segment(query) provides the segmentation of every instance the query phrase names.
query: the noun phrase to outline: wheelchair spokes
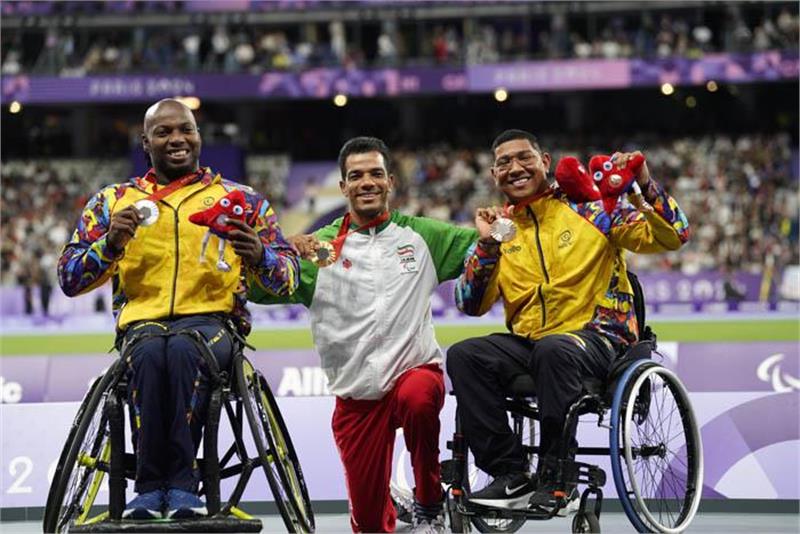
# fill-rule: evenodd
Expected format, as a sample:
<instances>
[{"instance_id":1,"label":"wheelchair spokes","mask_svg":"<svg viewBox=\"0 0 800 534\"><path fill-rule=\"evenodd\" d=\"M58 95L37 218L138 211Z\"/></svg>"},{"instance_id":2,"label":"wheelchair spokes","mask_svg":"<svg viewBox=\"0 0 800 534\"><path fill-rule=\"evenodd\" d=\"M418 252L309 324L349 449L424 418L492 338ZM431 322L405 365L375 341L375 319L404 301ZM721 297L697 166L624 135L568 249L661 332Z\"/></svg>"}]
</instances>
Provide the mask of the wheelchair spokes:
<instances>
[{"instance_id":1,"label":"wheelchair spokes","mask_svg":"<svg viewBox=\"0 0 800 534\"><path fill-rule=\"evenodd\" d=\"M89 519L89 515L108 468L110 457L110 445L108 427L108 417L104 408L105 402L119 377L118 372L120 366L114 365L104 376L93 383L81 404L58 462L48 497L43 526L44 532L64 532L74 524L86 523Z\"/></svg>"},{"instance_id":2,"label":"wheelchair spokes","mask_svg":"<svg viewBox=\"0 0 800 534\"><path fill-rule=\"evenodd\" d=\"M622 425L623 451L627 469L628 498L633 498L637 510L649 528L662 532L679 532L685 529L696 513L702 485L702 457L699 434L685 389L672 372L659 366L646 368L632 385L628 398L632 400L625 408L625 419ZM644 417L636 410L642 396L647 399L648 409Z\"/></svg>"},{"instance_id":3,"label":"wheelchair spokes","mask_svg":"<svg viewBox=\"0 0 800 534\"><path fill-rule=\"evenodd\" d=\"M313 532L314 528L313 514L300 467L276 404L265 381L248 360L241 358L241 370L239 374L241 398L249 421L260 460L277 505L283 517L286 528L293 532Z\"/></svg>"},{"instance_id":4,"label":"wheelchair spokes","mask_svg":"<svg viewBox=\"0 0 800 534\"><path fill-rule=\"evenodd\" d=\"M262 420L268 420L274 441L274 449L282 468L282 472L286 476L291 495L298 509L299 518L308 518L311 508L306 506L307 496L304 496L305 484L298 477L299 464L293 457L293 451L284 434L285 430L283 422L279 413L273 409L274 400L267 397L268 386L262 376L258 375L259 379L261 402L259 406L262 412Z\"/></svg>"},{"instance_id":5,"label":"wheelchair spokes","mask_svg":"<svg viewBox=\"0 0 800 534\"><path fill-rule=\"evenodd\" d=\"M82 524L86 523L92 506L101 487L111 455L111 444L106 438L99 458L92 458L88 457L82 453L79 459L79 464L86 465L96 469L89 487L87 496L82 507L82 511L74 523L78 524Z\"/></svg>"}]
</instances>

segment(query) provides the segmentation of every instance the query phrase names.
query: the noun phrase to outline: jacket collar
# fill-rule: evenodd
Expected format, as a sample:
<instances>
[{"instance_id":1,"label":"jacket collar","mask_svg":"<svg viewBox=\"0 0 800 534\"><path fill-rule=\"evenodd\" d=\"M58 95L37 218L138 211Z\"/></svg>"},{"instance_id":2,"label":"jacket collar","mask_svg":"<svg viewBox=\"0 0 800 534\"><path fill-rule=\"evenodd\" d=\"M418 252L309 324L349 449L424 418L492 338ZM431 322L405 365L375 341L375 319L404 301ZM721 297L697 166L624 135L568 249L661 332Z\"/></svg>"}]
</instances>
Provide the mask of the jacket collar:
<instances>
[{"instance_id":1,"label":"jacket collar","mask_svg":"<svg viewBox=\"0 0 800 534\"><path fill-rule=\"evenodd\" d=\"M158 184L154 169L150 168L142 177L137 177L130 179L136 187L144 192L151 193L166 186ZM222 180L220 175L215 175L210 167L201 167L194 173L196 178L190 181L187 185L192 185L198 183L206 185Z\"/></svg>"}]
</instances>

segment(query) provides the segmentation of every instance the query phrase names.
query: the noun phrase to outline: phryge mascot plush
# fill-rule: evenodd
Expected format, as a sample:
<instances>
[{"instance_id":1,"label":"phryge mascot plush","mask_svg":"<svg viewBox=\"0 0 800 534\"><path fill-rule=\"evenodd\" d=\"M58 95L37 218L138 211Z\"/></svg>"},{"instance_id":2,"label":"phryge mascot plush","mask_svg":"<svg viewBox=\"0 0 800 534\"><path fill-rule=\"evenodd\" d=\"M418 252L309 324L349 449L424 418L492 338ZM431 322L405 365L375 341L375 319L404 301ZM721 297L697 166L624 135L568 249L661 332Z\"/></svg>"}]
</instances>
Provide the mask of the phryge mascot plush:
<instances>
[{"instance_id":1,"label":"phryge mascot plush","mask_svg":"<svg viewBox=\"0 0 800 534\"><path fill-rule=\"evenodd\" d=\"M203 239L200 255L200 262L205 262L205 253L211 234L216 235L219 239L217 269L224 272L228 272L232 269L229 264L224 261L224 251L226 244L226 234L236 228L227 224L229 218L245 221L245 207L246 201L243 191L235 190L223 197L208 209L193 214L188 218L192 223L210 228Z\"/></svg>"},{"instance_id":2,"label":"phryge mascot plush","mask_svg":"<svg viewBox=\"0 0 800 534\"><path fill-rule=\"evenodd\" d=\"M635 194L635 206L642 211L652 211L652 207L644 200L636 179L645 161L644 154L637 153L629 160L624 168L619 168L615 163L612 158L606 155L596 155L591 158L589 168L593 179L599 187L606 213L611 214L618 203L620 195L631 192Z\"/></svg>"},{"instance_id":3,"label":"phryge mascot plush","mask_svg":"<svg viewBox=\"0 0 800 534\"><path fill-rule=\"evenodd\" d=\"M556 183L570 201L577 203L581 203L599 200L601 199L601 192L598 186L587 171L585 166L576 158L572 156L568 156L560 159L556 168L555 175Z\"/></svg>"}]
</instances>

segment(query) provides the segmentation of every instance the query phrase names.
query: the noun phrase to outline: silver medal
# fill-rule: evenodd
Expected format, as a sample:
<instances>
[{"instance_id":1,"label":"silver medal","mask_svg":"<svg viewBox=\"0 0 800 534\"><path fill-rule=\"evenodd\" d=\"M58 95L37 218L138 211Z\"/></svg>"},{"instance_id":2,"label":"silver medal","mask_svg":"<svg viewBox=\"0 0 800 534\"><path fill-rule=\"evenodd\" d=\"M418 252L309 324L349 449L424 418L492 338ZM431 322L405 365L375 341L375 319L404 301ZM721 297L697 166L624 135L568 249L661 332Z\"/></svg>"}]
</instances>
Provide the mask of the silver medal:
<instances>
[{"instance_id":1,"label":"silver medal","mask_svg":"<svg viewBox=\"0 0 800 534\"><path fill-rule=\"evenodd\" d=\"M155 223L159 216L159 210L156 203L148 199L143 199L136 202L134 205L142 217L141 226L149 226Z\"/></svg>"},{"instance_id":2,"label":"silver medal","mask_svg":"<svg viewBox=\"0 0 800 534\"><path fill-rule=\"evenodd\" d=\"M490 227L490 233L491 237L500 242L507 242L515 238L516 232L516 228L515 224L511 219L504 217L497 217Z\"/></svg>"}]
</instances>

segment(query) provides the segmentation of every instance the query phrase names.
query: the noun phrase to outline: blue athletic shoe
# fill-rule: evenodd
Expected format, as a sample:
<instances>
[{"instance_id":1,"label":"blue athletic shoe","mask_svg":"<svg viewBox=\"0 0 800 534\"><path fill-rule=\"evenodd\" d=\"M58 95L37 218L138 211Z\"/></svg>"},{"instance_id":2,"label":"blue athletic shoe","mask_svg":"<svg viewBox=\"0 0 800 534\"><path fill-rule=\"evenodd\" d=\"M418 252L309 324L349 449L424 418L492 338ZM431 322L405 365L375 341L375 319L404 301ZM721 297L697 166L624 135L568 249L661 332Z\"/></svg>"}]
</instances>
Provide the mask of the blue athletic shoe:
<instances>
[{"instance_id":1,"label":"blue athletic shoe","mask_svg":"<svg viewBox=\"0 0 800 534\"><path fill-rule=\"evenodd\" d=\"M167 506L167 513L166 517L172 519L181 519L205 516L209 513L204 503L196 494L174 488L168 491L166 498Z\"/></svg>"},{"instance_id":2,"label":"blue athletic shoe","mask_svg":"<svg viewBox=\"0 0 800 534\"><path fill-rule=\"evenodd\" d=\"M161 489L153 491L139 494L128 504L122 515L122 519L133 519L140 520L159 519L163 517L162 511L164 506L165 494Z\"/></svg>"}]
</instances>

